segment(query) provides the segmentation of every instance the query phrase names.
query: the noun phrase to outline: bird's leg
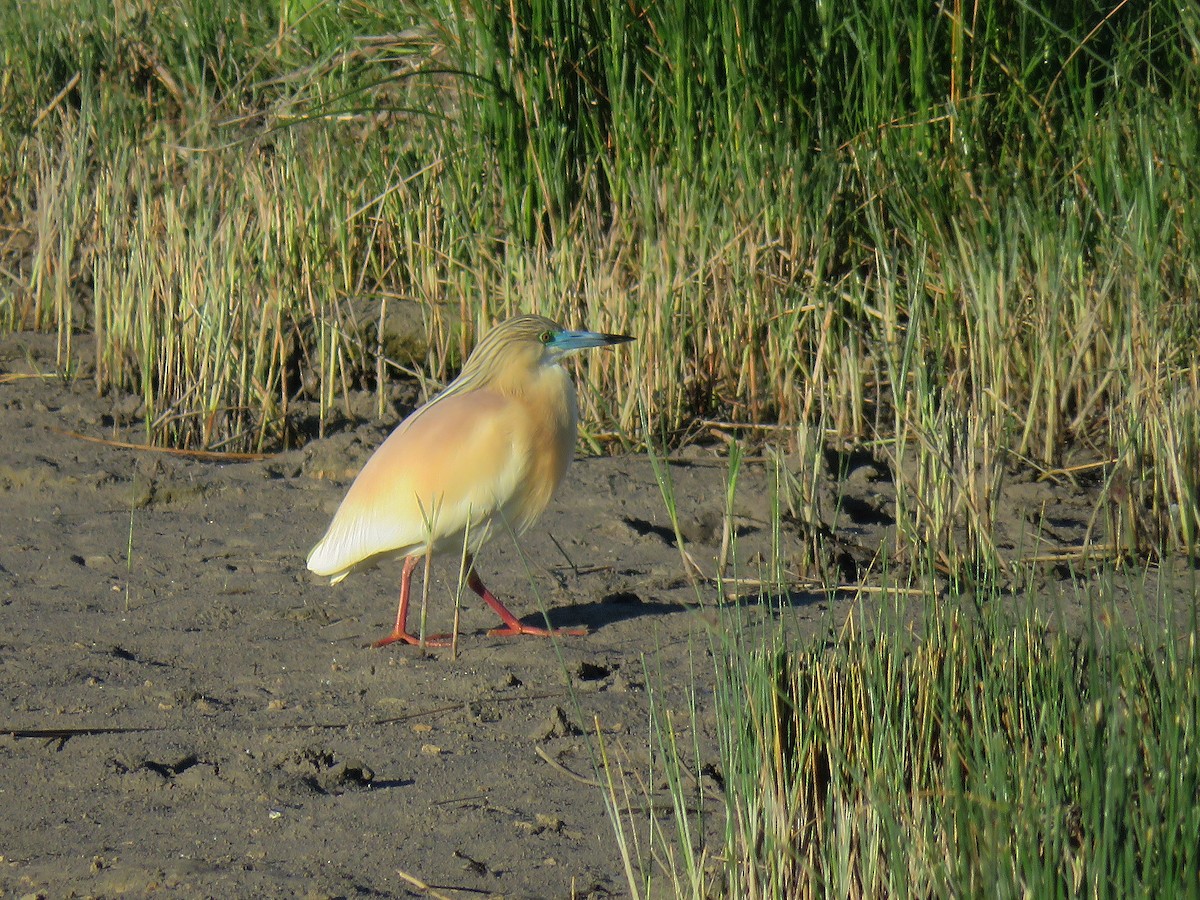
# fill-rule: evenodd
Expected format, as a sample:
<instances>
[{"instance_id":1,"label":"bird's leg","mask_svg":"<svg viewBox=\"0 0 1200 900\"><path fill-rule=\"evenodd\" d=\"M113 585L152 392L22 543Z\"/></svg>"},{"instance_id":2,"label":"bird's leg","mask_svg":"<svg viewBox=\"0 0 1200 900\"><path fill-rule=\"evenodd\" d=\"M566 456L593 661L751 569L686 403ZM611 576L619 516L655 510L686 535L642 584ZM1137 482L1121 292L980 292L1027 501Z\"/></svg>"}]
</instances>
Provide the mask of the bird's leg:
<instances>
[{"instance_id":1,"label":"bird's leg","mask_svg":"<svg viewBox=\"0 0 1200 900\"><path fill-rule=\"evenodd\" d=\"M587 634L587 629L547 629L524 625L485 587L468 559L469 573L467 579L468 586L486 602L500 617L506 626L488 631L489 636L509 636L521 634L539 636L548 636L560 634L582 636Z\"/></svg>"},{"instance_id":2,"label":"bird's leg","mask_svg":"<svg viewBox=\"0 0 1200 900\"><path fill-rule=\"evenodd\" d=\"M413 555L406 558L403 565L399 605L394 628L391 634L371 644L371 648L379 648L399 641L412 645L420 644L419 638L408 633L405 628L410 596L411 578L421 557ZM437 635L432 637L426 637L426 646L441 647L449 645L445 635Z\"/></svg>"}]
</instances>

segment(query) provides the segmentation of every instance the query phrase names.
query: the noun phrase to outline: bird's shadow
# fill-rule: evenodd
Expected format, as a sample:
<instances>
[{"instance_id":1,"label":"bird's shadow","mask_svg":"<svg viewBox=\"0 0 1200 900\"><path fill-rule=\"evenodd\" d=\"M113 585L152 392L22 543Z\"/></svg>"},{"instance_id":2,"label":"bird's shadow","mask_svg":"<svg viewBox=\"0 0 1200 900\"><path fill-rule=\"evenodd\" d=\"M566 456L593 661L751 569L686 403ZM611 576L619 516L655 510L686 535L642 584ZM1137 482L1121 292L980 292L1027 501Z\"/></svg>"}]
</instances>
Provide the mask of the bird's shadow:
<instances>
[{"instance_id":1,"label":"bird's shadow","mask_svg":"<svg viewBox=\"0 0 1200 900\"><path fill-rule=\"evenodd\" d=\"M642 598L632 591L619 591L608 594L599 601L549 608L544 618L540 612L522 617L523 624L541 627L548 620L551 628L587 627L590 633L618 623L650 616L660 616L688 611L702 611L706 608L728 610L737 607L759 607L769 609L797 609L815 606L828 600L827 595L820 592L798 591L764 592L706 607L693 603Z\"/></svg>"},{"instance_id":2,"label":"bird's shadow","mask_svg":"<svg viewBox=\"0 0 1200 900\"><path fill-rule=\"evenodd\" d=\"M653 599L647 600L630 591L619 591L607 595L598 601L551 608L546 611L545 619L540 613L527 616L522 619L525 624L539 625L548 619L552 628L564 628L585 626L591 633L617 623L649 616L660 616L684 611L696 607L678 602Z\"/></svg>"}]
</instances>

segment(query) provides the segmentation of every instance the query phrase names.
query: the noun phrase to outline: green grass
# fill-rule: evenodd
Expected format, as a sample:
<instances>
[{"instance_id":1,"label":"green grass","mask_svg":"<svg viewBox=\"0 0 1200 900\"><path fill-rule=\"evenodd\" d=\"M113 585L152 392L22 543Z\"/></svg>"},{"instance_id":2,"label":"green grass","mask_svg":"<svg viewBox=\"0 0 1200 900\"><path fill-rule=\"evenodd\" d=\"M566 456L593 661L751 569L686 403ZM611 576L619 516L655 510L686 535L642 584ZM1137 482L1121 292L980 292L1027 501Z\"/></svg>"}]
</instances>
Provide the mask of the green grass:
<instances>
[{"instance_id":1,"label":"green grass","mask_svg":"<svg viewBox=\"0 0 1200 900\"><path fill-rule=\"evenodd\" d=\"M1200 584L1191 565L1155 567L1141 573L1104 571L1068 584L1026 574L1023 588L1006 593L989 586L960 596L939 590L935 566L898 584L886 555L879 560L878 588L859 590L849 605L830 594L825 622L790 608L806 599L761 552L744 561L731 530L720 576L695 583L699 631L685 700L666 707L680 676L659 669L657 649L645 648L649 761L638 764L596 732L604 795L631 897L711 898L938 896L1200 896L1200 648ZM665 508L690 573L669 467L652 454ZM735 444L727 478L731 510L742 462ZM777 483L771 516L773 532L785 501Z\"/></svg>"},{"instance_id":2,"label":"green grass","mask_svg":"<svg viewBox=\"0 0 1200 900\"><path fill-rule=\"evenodd\" d=\"M692 709L661 711L653 699L664 674L648 674L653 755L645 773L611 753L605 757L611 810L633 897L1121 896L1194 896L1200 893L1200 763L1196 585L1175 585L1176 601L1134 594L1138 619L1123 620L1114 596L1101 583L1080 594L1090 612L1074 624L1032 595L1014 606L1001 597L934 603L897 594L880 609L874 596L826 636L797 641L780 626L748 630L743 607L724 608L711 645L716 691L699 688L711 678L694 672ZM703 730L695 707L709 703L720 750L715 763L680 738ZM703 771L718 780L721 814L706 819Z\"/></svg>"},{"instance_id":3,"label":"green grass","mask_svg":"<svg viewBox=\"0 0 1200 900\"><path fill-rule=\"evenodd\" d=\"M750 695L729 698L755 709L751 733L771 742L767 774L760 759L740 746L739 794L765 776L771 785L764 821L747 809L737 817L743 866L738 881L784 885L876 896L952 892L1006 896L1189 894L1199 889L1194 833L1197 826L1196 655L1194 640L1177 647L1171 628L1139 637L1152 643L1133 643L1119 627L1076 639L1030 613L1019 622L973 622L966 615L938 610L912 635L885 629L877 636L851 639L830 653L812 649L775 653L743 684ZM758 854L744 852L761 838L764 849Z\"/></svg>"},{"instance_id":4,"label":"green grass","mask_svg":"<svg viewBox=\"0 0 1200 900\"><path fill-rule=\"evenodd\" d=\"M628 447L665 432L674 443L772 425L812 431L817 444L873 446L903 487L897 559L924 545L950 577L1011 571L988 531L1004 480L1013 470L1069 482L1077 464L1099 464L1104 486L1092 544L1101 559L1196 553L1200 530L1197 214L1200 11L1195 4L946 6L900 13L881 0L832 5L676 2L604 8L563 0L500 4L254 3L202 0L164 6L59 0L0 6L0 328L56 330L64 372L93 357L99 390L134 390L144 398L148 441L229 449L276 447L307 439L312 402L319 429L348 410L348 392L371 389L383 406L389 381L418 369L449 379L484 327L524 310L638 335L633 352L581 362L584 439L595 449L616 437Z\"/></svg>"}]
</instances>

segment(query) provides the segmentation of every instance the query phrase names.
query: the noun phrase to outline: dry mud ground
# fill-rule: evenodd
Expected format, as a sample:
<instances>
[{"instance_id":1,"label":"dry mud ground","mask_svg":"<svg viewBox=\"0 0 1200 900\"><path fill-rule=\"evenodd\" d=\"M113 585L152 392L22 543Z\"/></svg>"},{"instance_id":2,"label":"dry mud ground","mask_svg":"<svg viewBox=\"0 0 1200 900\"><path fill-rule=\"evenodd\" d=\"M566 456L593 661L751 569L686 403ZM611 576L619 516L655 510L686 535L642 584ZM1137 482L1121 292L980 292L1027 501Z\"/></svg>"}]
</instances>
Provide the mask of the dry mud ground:
<instances>
[{"instance_id":1,"label":"dry mud ground","mask_svg":"<svg viewBox=\"0 0 1200 900\"><path fill-rule=\"evenodd\" d=\"M684 747L697 729L709 837L722 827L712 693L713 608L701 609L683 568L653 469L645 456L579 459L545 518L520 541L497 537L478 560L486 583L520 615L537 622L539 594L555 625L587 625L590 635L559 641L487 637L495 617L473 597L463 608L459 657L400 645L373 651L363 644L386 633L394 616L398 563L356 575L332 588L307 574L303 557L323 531L352 474L389 429L365 417L304 448L255 462L219 463L90 443L64 432L137 441L136 402L98 397L89 378L23 377L53 370L53 343L45 337L18 334L0 341L0 887L6 896L392 897L421 896L403 872L452 897L603 897L628 895L601 791L571 776L592 779L597 722L611 756L646 777L650 687L660 710L673 710ZM890 483L870 461L856 461L834 488L847 500L835 526L833 566L868 561L888 534ZM698 562L711 572L719 548L727 464L703 451L670 464L684 531ZM837 631L861 601L802 590L767 602L752 591L733 611L749 629L784 627L800 637ZM769 554L771 475L751 464L738 486L739 558L751 573ZM1086 491L1028 485L1023 500L1067 542L1081 537L1090 513ZM454 564L443 560L431 589L431 632L449 628ZM1008 541L1023 540L1031 515L1013 513ZM785 521L784 553L797 553L803 538ZM1071 609L1073 594L1048 581Z\"/></svg>"}]
</instances>

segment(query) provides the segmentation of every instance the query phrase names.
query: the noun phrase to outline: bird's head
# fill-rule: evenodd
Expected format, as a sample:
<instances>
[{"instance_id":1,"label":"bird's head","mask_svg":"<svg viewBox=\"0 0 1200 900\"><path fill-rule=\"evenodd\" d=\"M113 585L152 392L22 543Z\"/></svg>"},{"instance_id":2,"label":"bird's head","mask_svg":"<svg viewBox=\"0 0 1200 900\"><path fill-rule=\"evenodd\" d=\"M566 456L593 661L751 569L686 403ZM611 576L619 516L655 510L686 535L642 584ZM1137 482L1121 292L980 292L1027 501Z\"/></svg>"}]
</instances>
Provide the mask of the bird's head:
<instances>
[{"instance_id":1,"label":"bird's head","mask_svg":"<svg viewBox=\"0 0 1200 900\"><path fill-rule=\"evenodd\" d=\"M474 387L512 377L520 373L531 373L545 366L557 364L562 357L576 351L613 345L633 340L630 336L584 331L572 331L545 317L532 315L523 315L506 320L495 327L483 337L470 356L458 380Z\"/></svg>"}]
</instances>

